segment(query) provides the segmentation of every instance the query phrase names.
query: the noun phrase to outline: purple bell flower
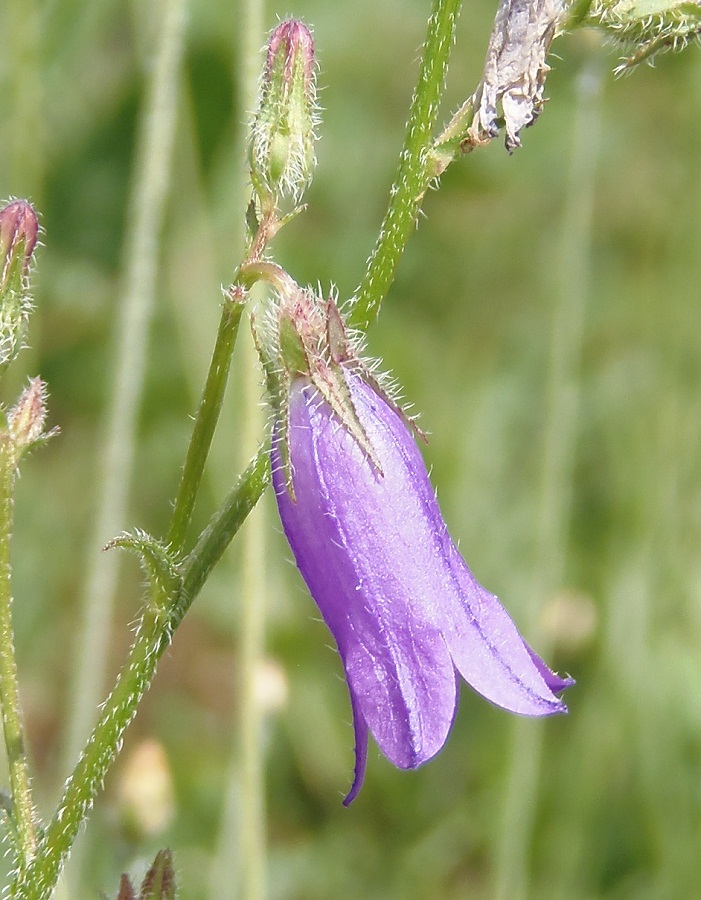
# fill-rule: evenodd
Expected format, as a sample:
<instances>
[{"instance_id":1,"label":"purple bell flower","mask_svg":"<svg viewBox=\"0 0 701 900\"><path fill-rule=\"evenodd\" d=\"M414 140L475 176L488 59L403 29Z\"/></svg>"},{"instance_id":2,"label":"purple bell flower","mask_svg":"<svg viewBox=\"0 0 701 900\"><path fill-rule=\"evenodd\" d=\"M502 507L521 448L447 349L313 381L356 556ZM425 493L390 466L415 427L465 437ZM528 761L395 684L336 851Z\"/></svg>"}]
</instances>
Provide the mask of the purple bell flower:
<instances>
[{"instance_id":1,"label":"purple bell flower","mask_svg":"<svg viewBox=\"0 0 701 900\"><path fill-rule=\"evenodd\" d=\"M399 413L356 368L339 365L351 409L373 455L343 423L313 379L300 373L289 382L284 429L278 419L271 455L274 486L283 527L301 573L336 642L345 670L353 713L356 759L354 781L344 802L347 806L360 792L366 764L369 731L385 756L399 768L416 768L437 754L445 743L455 715L457 699L456 671L484 698L514 714L544 716L568 711L556 694L574 682L555 675L527 645L497 598L478 584L449 535L416 442Z\"/></svg>"}]
</instances>

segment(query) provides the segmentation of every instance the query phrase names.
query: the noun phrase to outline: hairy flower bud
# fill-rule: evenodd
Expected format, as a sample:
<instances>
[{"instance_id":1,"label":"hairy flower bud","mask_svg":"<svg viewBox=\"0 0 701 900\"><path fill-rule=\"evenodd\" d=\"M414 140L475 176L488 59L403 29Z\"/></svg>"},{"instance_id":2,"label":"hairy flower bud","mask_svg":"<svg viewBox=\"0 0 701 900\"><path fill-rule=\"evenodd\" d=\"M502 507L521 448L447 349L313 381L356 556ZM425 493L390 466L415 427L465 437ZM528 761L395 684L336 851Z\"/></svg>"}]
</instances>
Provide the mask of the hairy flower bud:
<instances>
[{"instance_id":1,"label":"hairy flower bud","mask_svg":"<svg viewBox=\"0 0 701 900\"><path fill-rule=\"evenodd\" d=\"M37 241L39 227L35 211L26 200L17 200L6 205L0 212L0 258L3 264L2 275L2 286L6 284L13 265L17 264L22 274L26 274Z\"/></svg>"},{"instance_id":2,"label":"hairy flower bud","mask_svg":"<svg viewBox=\"0 0 701 900\"><path fill-rule=\"evenodd\" d=\"M33 378L21 395L17 403L10 411L7 418L9 430L15 445L21 451L27 449L45 436L43 431L46 417L46 384L39 378Z\"/></svg>"},{"instance_id":3,"label":"hairy flower bud","mask_svg":"<svg viewBox=\"0 0 701 900\"><path fill-rule=\"evenodd\" d=\"M31 307L31 302L28 291L28 273L33 252L37 242L39 228L37 217L32 207L27 201L17 200L6 205L0 212L0 370L9 363L21 349L23 334Z\"/></svg>"},{"instance_id":4,"label":"hairy flower bud","mask_svg":"<svg viewBox=\"0 0 701 900\"><path fill-rule=\"evenodd\" d=\"M288 196L298 199L310 182L315 164L314 147L314 130L318 120L316 100L314 46L311 34L304 24L294 19L289 19L277 26L271 34L267 46L267 57L261 84L259 104L252 129L249 151L249 158L254 188L261 198L267 199Z\"/></svg>"}]
</instances>

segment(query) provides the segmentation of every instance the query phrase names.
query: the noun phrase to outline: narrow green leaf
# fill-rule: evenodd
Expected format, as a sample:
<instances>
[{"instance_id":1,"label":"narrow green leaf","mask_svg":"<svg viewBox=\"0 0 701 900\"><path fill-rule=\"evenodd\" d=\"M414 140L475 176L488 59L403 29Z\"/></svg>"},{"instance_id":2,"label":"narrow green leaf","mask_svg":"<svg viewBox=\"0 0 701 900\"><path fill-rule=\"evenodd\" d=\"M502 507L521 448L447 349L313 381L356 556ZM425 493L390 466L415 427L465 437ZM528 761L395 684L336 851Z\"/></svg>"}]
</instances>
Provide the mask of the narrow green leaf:
<instances>
[{"instance_id":1,"label":"narrow green leaf","mask_svg":"<svg viewBox=\"0 0 701 900\"><path fill-rule=\"evenodd\" d=\"M165 598L177 596L182 585L182 578L176 558L165 544L142 531L137 531L132 534L126 533L117 537L106 545L105 550L120 547L137 553L139 557L152 589L157 589L158 595Z\"/></svg>"}]
</instances>

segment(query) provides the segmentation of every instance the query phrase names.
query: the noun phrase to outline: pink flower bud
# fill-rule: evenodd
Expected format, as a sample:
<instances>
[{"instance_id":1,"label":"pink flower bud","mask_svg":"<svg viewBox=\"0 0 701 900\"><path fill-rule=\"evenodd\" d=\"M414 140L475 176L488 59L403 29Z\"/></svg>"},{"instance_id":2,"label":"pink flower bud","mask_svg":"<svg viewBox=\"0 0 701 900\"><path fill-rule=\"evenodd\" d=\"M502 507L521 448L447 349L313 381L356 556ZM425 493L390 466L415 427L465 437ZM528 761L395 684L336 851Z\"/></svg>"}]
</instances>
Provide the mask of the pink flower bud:
<instances>
[{"instance_id":1,"label":"pink flower bud","mask_svg":"<svg viewBox=\"0 0 701 900\"><path fill-rule=\"evenodd\" d=\"M29 294L29 282L28 275L31 258L37 242L39 227L37 217L31 205L26 200L15 200L0 210L0 371L14 359L22 347L27 322L32 306Z\"/></svg>"},{"instance_id":2,"label":"pink flower bud","mask_svg":"<svg viewBox=\"0 0 701 900\"><path fill-rule=\"evenodd\" d=\"M291 19L283 22L274 29L268 41L266 63L262 79L259 104L252 129L249 156L254 187L261 197L291 196L297 200L311 180L315 162L314 151L314 130L318 120L316 100L314 47L311 33L301 21Z\"/></svg>"},{"instance_id":3,"label":"pink flower bud","mask_svg":"<svg viewBox=\"0 0 701 900\"><path fill-rule=\"evenodd\" d=\"M44 436L43 432L46 416L46 386L39 377L30 379L28 387L24 390L17 403L8 414L8 421L9 429L16 447L20 450L26 449Z\"/></svg>"},{"instance_id":4,"label":"pink flower bud","mask_svg":"<svg viewBox=\"0 0 701 900\"><path fill-rule=\"evenodd\" d=\"M39 228L36 212L26 200L16 200L5 206L0 212L0 262L2 266L2 284L6 285L11 271L16 266L16 261L21 259L21 273L26 275L37 240Z\"/></svg>"}]
</instances>

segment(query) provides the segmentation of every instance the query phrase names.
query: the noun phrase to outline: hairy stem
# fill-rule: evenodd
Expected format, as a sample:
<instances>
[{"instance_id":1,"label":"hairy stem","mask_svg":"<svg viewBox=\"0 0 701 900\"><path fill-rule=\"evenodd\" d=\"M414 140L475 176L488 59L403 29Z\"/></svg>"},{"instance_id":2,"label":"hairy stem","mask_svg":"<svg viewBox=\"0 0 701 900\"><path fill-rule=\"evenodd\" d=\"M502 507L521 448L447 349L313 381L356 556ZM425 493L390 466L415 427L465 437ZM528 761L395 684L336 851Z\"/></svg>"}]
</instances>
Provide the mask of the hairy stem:
<instances>
[{"instance_id":1,"label":"hairy stem","mask_svg":"<svg viewBox=\"0 0 701 900\"><path fill-rule=\"evenodd\" d=\"M374 249L368 262L366 273L354 296L348 315L348 324L364 332L376 316L394 278L399 261L415 226L424 195L434 174L431 164L430 152L453 39L455 25L461 0L434 0L416 86L413 97L398 172L390 193L389 205Z\"/></svg>"},{"instance_id":2,"label":"hairy stem","mask_svg":"<svg viewBox=\"0 0 701 900\"><path fill-rule=\"evenodd\" d=\"M183 574L184 580L183 595L191 602L191 598L197 595L214 567L221 557L242 522L261 497L270 480L268 452L267 447L261 447L241 478L240 484L232 491L201 535L196 545L185 561Z\"/></svg>"},{"instance_id":3,"label":"hairy stem","mask_svg":"<svg viewBox=\"0 0 701 900\"><path fill-rule=\"evenodd\" d=\"M13 525L14 488L16 475L16 452L12 441L6 433L0 436L0 702L8 764L11 795L11 811L7 813L12 826L10 832L15 840L15 850L20 871L28 865L36 850L36 831L20 704L11 612L12 599L11 586L10 542Z\"/></svg>"},{"instance_id":4,"label":"hairy stem","mask_svg":"<svg viewBox=\"0 0 701 900\"><path fill-rule=\"evenodd\" d=\"M178 554L182 549L203 475L204 468L221 410L233 352L243 308L243 291L234 287L224 302L218 333L207 378L198 410L188 450L168 536L168 543L172 552Z\"/></svg>"},{"instance_id":5,"label":"hairy stem","mask_svg":"<svg viewBox=\"0 0 701 900\"><path fill-rule=\"evenodd\" d=\"M140 699L152 680L159 659L212 569L262 494L269 481L269 466L266 452L261 449L211 524L203 533L195 548L182 567L182 584L175 597L166 596L159 582L155 581L128 658L114 689L104 704L97 724L65 788L60 803L43 836L36 854L25 871L17 873L10 890L10 896L24 900L47 900L56 884L62 865L118 751L125 731L135 715Z\"/></svg>"}]
</instances>

